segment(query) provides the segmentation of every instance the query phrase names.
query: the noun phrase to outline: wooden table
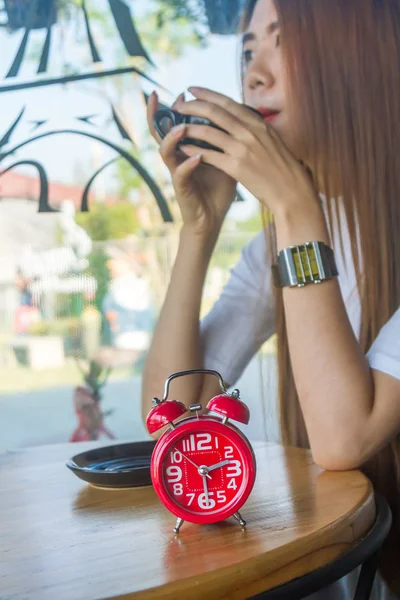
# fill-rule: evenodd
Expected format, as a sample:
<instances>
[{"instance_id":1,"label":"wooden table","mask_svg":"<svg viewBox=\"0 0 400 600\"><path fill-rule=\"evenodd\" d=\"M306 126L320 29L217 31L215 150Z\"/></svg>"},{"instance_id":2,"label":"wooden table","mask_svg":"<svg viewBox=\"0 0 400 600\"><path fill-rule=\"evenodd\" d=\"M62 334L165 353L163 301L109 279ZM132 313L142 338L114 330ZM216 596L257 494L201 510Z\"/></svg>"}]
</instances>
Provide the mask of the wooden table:
<instances>
[{"instance_id":1,"label":"wooden table","mask_svg":"<svg viewBox=\"0 0 400 600\"><path fill-rule=\"evenodd\" d=\"M160 503L152 487L123 490L100 490L85 484L64 466L65 460L76 453L100 444L84 443L41 447L0 454L0 600L34 600L163 599L242 599L286 582L332 561L354 545L371 527L375 518L375 504L371 483L359 472L326 472L317 467L307 451L270 444L255 443L258 469L256 484L248 501L241 511L248 524L244 530L232 519L216 525L200 526L185 523L177 537L171 532L176 520Z\"/></svg>"}]
</instances>

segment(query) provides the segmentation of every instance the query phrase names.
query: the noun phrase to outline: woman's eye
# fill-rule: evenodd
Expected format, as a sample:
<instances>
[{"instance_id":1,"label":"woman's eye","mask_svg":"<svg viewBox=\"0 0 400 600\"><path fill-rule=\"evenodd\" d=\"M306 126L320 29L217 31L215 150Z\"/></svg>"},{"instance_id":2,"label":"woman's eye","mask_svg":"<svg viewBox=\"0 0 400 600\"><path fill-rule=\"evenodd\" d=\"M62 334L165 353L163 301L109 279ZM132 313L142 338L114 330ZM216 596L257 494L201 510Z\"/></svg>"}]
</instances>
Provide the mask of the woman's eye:
<instances>
[{"instance_id":1,"label":"woman's eye","mask_svg":"<svg viewBox=\"0 0 400 600\"><path fill-rule=\"evenodd\" d=\"M247 65L251 60L253 56L253 51L249 50L244 50L243 55L243 63Z\"/></svg>"}]
</instances>

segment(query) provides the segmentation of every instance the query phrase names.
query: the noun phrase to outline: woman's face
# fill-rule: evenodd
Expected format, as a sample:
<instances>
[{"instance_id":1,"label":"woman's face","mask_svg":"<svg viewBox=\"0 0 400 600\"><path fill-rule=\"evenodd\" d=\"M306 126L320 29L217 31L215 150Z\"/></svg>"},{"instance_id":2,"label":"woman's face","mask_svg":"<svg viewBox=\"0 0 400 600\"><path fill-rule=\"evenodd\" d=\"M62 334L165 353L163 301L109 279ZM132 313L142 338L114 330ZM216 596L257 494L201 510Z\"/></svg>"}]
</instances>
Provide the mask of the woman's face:
<instances>
[{"instance_id":1,"label":"woman's face","mask_svg":"<svg viewBox=\"0 0 400 600\"><path fill-rule=\"evenodd\" d=\"M258 0L247 31L243 35L243 84L244 102L260 111L264 116L267 122L279 133L286 143L290 146L290 133L285 98L283 68L281 57L280 36L280 30L277 12L273 0Z\"/></svg>"}]
</instances>

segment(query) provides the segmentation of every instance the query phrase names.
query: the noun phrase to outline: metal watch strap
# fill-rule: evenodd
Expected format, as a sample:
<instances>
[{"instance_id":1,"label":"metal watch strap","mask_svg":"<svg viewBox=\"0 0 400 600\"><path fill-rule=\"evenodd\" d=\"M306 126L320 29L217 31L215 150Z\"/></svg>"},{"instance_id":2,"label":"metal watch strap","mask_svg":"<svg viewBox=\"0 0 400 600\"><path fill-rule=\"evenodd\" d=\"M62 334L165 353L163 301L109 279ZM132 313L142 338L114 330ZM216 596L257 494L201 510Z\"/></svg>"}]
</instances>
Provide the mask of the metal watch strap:
<instances>
[{"instance_id":1,"label":"metal watch strap","mask_svg":"<svg viewBox=\"0 0 400 600\"><path fill-rule=\"evenodd\" d=\"M309 283L320 283L333 277L338 276L338 272L334 257L333 250L323 242L306 242L305 244L297 246L291 246L282 250L279 254L277 261L272 267L273 278L275 286L279 288L286 287L302 287Z\"/></svg>"}]
</instances>

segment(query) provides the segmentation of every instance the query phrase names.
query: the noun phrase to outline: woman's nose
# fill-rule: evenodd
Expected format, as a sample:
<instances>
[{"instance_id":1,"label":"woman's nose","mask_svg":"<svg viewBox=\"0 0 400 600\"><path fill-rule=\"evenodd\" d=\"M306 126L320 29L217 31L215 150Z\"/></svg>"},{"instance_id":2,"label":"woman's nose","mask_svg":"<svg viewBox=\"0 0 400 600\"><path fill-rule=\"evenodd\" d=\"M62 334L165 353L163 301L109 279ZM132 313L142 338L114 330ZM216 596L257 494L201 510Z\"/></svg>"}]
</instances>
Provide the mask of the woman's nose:
<instances>
[{"instance_id":1,"label":"woman's nose","mask_svg":"<svg viewBox=\"0 0 400 600\"><path fill-rule=\"evenodd\" d=\"M246 74L246 78L247 84L250 90L254 90L258 88L263 87L269 89L273 87L275 83L275 78L272 72L268 66L265 60L256 59L249 67Z\"/></svg>"}]
</instances>

